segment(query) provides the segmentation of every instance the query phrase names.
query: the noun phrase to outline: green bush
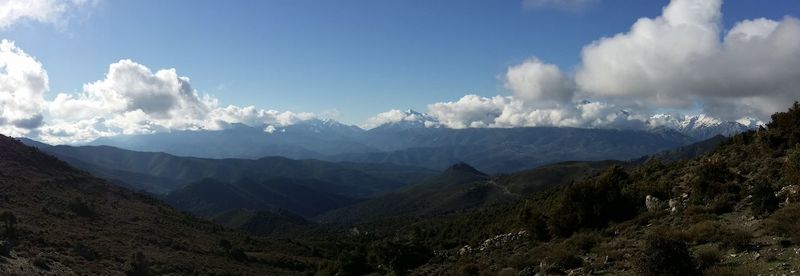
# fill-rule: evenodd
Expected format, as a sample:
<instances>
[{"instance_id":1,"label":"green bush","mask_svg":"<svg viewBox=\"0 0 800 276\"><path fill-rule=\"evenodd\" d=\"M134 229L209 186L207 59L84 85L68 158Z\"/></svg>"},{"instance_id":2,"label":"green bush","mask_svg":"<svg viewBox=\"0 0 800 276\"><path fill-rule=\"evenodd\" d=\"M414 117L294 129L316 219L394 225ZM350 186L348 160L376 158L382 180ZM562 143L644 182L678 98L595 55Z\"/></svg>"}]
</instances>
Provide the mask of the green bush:
<instances>
[{"instance_id":1,"label":"green bush","mask_svg":"<svg viewBox=\"0 0 800 276\"><path fill-rule=\"evenodd\" d=\"M142 252L137 252L131 256L126 262L123 269L125 274L128 276L147 276L152 274L149 267L149 264L145 256Z\"/></svg>"},{"instance_id":2,"label":"green bush","mask_svg":"<svg viewBox=\"0 0 800 276\"><path fill-rule=\"evenodd\" d=\"M15 232L15 226L17 222L17 218L16 217L12 212L8 211L3 211L0 215L0 222L2 222L4 227L4 234L6 237L10 237L14 236Z\"/></svg>"},{"instance_id":3,"label":"green bush","mask_svg":"<svg viewBox=\"0 0 800 276\"><path fill-rule=\"evenodd\" d=\"M705 246L707 247L702 247L698 249L695 253L696 257L696 263L700 269L706 269L715 265L719 263L722 259L722 252L715 246Z\"/></svg>"},{"instance_id":4,"label":"green bush","mask_svg":"<svg viewBox=\"0 0 800 276\"><path fill-rule=\"evenodd\" d=\"M795 147L787 152L787 159L783 169L786 179L789 183L787 184L800 184L800 145L795 145Z\"/></svg>"},{"instance_id":5,"label":"green bush","mask_svg":"<svg viewBox=\"0 0 800 276\"><path fill-rule=\"evenodd\" d=\"M547 273L558 273L558 271L572 269L581 267L583 264L583 260L575 254L576 252L562 248L556 247L552 248L546 252L541 252L545 254L540 258L544 261L541 262L549 265L546 270Z\"/></svg>"},{"instance_id":6,"label":"green bush","mask_svg":"<svg viewBox=\"0 0 800 276\"><path fill-rule=\"evenodd\" d=\"M475 264L468 264L459 268L459 272L458 275L467 276L480 276L481 274L481 270L479 266Z\"/></svg>"},{"instance_id":7,"label":"green bush","mask_svg":"<svg viewBox=\"0 0 800 276\"><path fill-rule=\"evenodd\" d=\"M663 230L656 230L646 235L644 239L644 247L642 253L636 262L636 268L638 272L644 275L698 275L696 265L690 253L688 245L674 234Z\"/></svg>"},{"instance_id":8,"label":"green bush","mask_svg":"<svg viewBox=\"0 0 800 276\"><path fill-rule=\"evenodd\" d=\"M793 242L797 242L800 241L800 204L795 203L786 206L773 213L768 219L766 225L767 225L767 229L776 234L792 238Z\"/></svg>"},{"instance_id":9,"label":"green bush","mask_svg":"<svg viewBox=\"0 0 800 276\"><path fill-rule=\"evenodd\" d=\"M85 217L93 217L96 215L94 210L89 203L85 202L81 197L77 197L68 202L68 207L72 212L78 216Z\"/></svg>"},{"instance_id":10,"label":"green bush","mask_svg":"<svg viewBox=\"0 0 800 276\"><path fill-rule=\"evenodd\" d=\"M762 182L754 186L752 193L752 197L751 202L752 202L751 209L754 215L759 216L763 215L767 215L773 212L778 209L779 205L779 201L775 195L775 192L770 185L766 184Z\"/></svg>"},{"instance_id":11,"label":"green bush","mask_svg":"<svg viewBox=\"0 0 800 276\"><path fill-rule=\"evenodd\" d=\"M370 247L369 257L370 255L370 261L377 263L380 266L386 267L396 274L404 274L409 270L425 264L433 255L432 250L428 249L427 247L409 242L399 242L383 241Z\"/></svg>"},{"instance_id":12,"label":"green bush","mask_svg":"<svg viewBox=\"0 0 800 276\"><path fill-rule=\"evenodd\" d=\"M719 197L728 194L735 195L739 193L740 189L739 185L730 183L733 177L726 164L720 161L707 161L695 167L692 171L694 176L690 184L692 190L691 197L691 201L696 204L701 204L705 202L712 202Z\"/></svg>"},{"instance_id":13,"label":"green bush","mask_svg":"<svg viewBox=\"0 0 800 276\"><path fill-rule=\"evenodd\" d=\"M50 270L50 268L47 259L41 256L37 256L33 258L32 263L35 267L36 267L43 270Z\"/></svg>"},{"instance_id":14,"label":"green bush","mask_svg":"<svg viewBox=\"0 0 800 276\"><path fill-rule=\"evenodd\" d=\"M768 130L767 136L765 137L770 147L774 149L780 149L787 146L793 146L800 143L800 122L800 105L796 101L791 108L786 112L780 112L776 113L771 116L771 122L767 124Z\"/></svg>"},{"instance_id":15,"label":"green bush","mask_svg":"<svg viewBox=\"0 0 800 276\"><path fill-rule=\"evenodd\" d=\"M577 183L563 191L562 195L557 200L554 207L550 211L548 215L548 227L554 236L567 237L584 228L601 228L613 221L624 221L634 217L637 213L638 208L631 197L623 193L623 189L630 186L631 181L629 176L621 166L613 166L595 179Z\"/></svg>"},{"instance_id":16,"label":"green bush","mask_svg":"<svg viewBox=\"0 0 800 276\"><path fill-rule=\"evenodd\" d=\"M716 197L711 203L710 209L716 214L723 214L728 213L733 211L735 206L738 202L739 198L738 195L733 194L729 193L725 193Z\"/></svg>"},{"instance_id":17,"label":"green bush","mask_svg":"<svg viewBox=\"0 0 800 276\"><path fill-rule=\"evenodd\" d=\"M564 242L571 248L578 250L581 252L586 253L590 252L594 247L602 241L602 237L594 232L579 232Z\"/></svg>"}]
</instances>

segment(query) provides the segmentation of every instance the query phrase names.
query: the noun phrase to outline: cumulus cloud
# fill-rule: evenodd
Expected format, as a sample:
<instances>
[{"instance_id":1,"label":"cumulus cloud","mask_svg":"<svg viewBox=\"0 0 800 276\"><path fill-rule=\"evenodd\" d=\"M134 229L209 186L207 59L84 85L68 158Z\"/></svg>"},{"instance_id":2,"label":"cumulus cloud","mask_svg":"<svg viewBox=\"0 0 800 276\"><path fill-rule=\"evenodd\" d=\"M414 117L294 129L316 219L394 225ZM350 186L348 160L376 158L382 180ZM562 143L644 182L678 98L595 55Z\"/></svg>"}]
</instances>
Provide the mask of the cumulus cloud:
<instances>
[{"instance_id":1,"label":"cumulus cloud","mask_svg":"<svg viewBox=\"0 0 800 276\"><path fill-rule=\"evenodd\" d=\"M571 82L560 70L556 65L544 63L534 57L518 65L509 67L505 76L505 86L519 98L533 102L543 102L547 103L552 102L563 103L571 101L573 94L573 90Z\"/></svg>"},{"instance_id":2,"label":"cumulus cloud","mask_svg":"<svg viewBox=\"0 0 800 276\"><path fill-rule=\"evenodd\" d=\"M99 0L6 0L0 0L0 29L5 29L21 21L26 20L36 22L54 24L62 24L66 18L65 14L68 10L82 8L97 2Z\"/></svg>"},{"instance_id":3,"label":"cumulus cloud","mask_svg":"<svg viewBox=\"0 0 800 276\"><path fill-rule=\"evenodd\" d=\"M315 114L260 109L253 106L242 107L230 105L220 108L218 99L208 95L201 96L191 85L189 78L178 75L176 69L164 69L153 72L145 66L130 60L122 60L111 65L104 79L85 84L81 92L69 94L61 93L48 103L47 114L48 122L38 130L38 138L48 143L72 143L89 141L98 137L125 134L145 134L175 130L217 130L227 128L230 124L239 123L255 126L268 125L284 126L316 118Z\"/></svg>"},{"instance_id":4,"label":"cumulus cloud","mask_svg":"<svg viewBox=\"0 0 800 276\"><path fill-rule=\"evenodd\" d=\"M764 118L770 114L786 108L786 104L797 97L800 85L800 28L799 20L790 16L778 21L763 18L738 22L733 28L725 33L721 26L721 0L673 0L658 18L640 18L628 32L604 38L594 42L583 49L582 62L576 75L577 85L588 97L644 109L669 108L685 109L701 103L705 113L727 119L734 119L744 116Z\"/></svg>"},{"instance_id":5,"label":"cumulus cloud","mask_svg":"<svg viewBox=\"0 0 800 276\"><path fill-rule=\"evenodd\" d=\"M569 11L581 11L599 2L599 0L523 0L522 4L524 9L544 9L548 8Z\"/></svg>"},{"instance_id":6,"label":"cumulus cloud","mask_svg":"<svg viewBox=\"0 0 800 276\"><path fill-rule=\"evenodd\" d=\"M402 111L400 110L395 109L380 113L372 117L367 119L365 123L361 125L362 128L369 129L388 124L400 123L407 122L405 123L420 124L429 127L436 125L436 120L432 117L430 115L421 113L411 110Z\"/></svg>"},{"instance_id":7,"label":"cumulus cloud","mask_svg":"<svg viewBox=\"0 0 800 276\"><path fill-rule=\"evenodd\" d=\"M45 102L43 96L48 89L48 75L37 60L18 48L13 42L3 39L0 43L0 131L13 135L26 135L41 125L43 118L42 112Z\"/></svg>"},{"instance_id":8,"label":"cumulus cloud","mask_svg":"<svg viewBox=\"0 0 800 276\"><path fill-rule=\"evenodd\" d=\"M505 96L483 97L475 95L466 95L457 101L432 104L428 106L428 111L436 125L451 128L479 128L483 127L500 128L552 126L559 127L616 128L642 128L645 124L646 117L640 117L632 116L613 105L604 103L583 101L583 102L555 105L548 107L532 107L522 100L512 96Z\"/></svg>"}]
</instances>

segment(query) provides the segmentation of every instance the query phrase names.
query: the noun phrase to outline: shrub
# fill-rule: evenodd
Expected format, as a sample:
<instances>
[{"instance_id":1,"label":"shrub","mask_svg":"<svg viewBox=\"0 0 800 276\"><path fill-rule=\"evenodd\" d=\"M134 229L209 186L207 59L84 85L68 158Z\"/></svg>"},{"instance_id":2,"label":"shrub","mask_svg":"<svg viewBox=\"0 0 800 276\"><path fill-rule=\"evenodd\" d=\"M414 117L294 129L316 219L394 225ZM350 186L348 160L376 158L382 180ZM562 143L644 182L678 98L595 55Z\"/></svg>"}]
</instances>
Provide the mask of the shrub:
<instances>
[{"instance_id":1,"label":"shrub","mask_svg":"<svg viewBox=\"0 0 800 276\"><path fill-rule=\"evenodd\" d=\"M387 267L397 274L403 274L408 270L415 268L426 263L433 255L431 250L424 246L408 242L399 242L383 241L370 247L370 255L373 260L379 264Z\"/></svg>"},{"instance_id":2,"label":"shrub","mask_svg":"<svg viewBox=\"0 0 800 276\"><path fill-rule=\"evenodd\" d=\"M696 265L690 253L688 245L683 241L677 238L675 234L662 230L657 230L648 234L644 240L644 247L641 256L636 262L636 268L641 274L648 275L697 275Z\"/></svg>"},{"instance_id":3,"label":"shrub","mask_svg":"<svg viewBox=\"0 0 800 276\"><path fill-rule=\"evenodd\" d=\"M795 147L787 152L787 160L784 166L784 174L789 184L800 184L800 145L795 145Z\"/></svg>"},{"instance_id":4,"label":"shrub","mask_svg":"<svg viewBox=\"0 0 800 276\"><path fill-rule=\"evenodd\" d=\"M576 255L576 251L563 247L563 244L552 244L539 247L531 251L531 258L539 261L540 271L548 275L555 274L560 274L564 270L572 269L580 267L583 265L583 260Z\"/></svg>"},{"instance_id":5,"label":"shrub","mask_svg":"<svg viewBox=\"0 0 800 276\"><path fill-rule=\"evenodd\" d=\"M47 259L41 256L37 256L33 258L32 263L34 266L40 269L45 270L50 270Z\"/></svg>"},{"instance_id":6,"label":"shrub","mask_svg":"<svg viewBox=\"0 0 800 276\"><path fill-rule=\"evenodd\" d=\"M686 235L689 240L697 244L703 244L711 242L719 242L723 248L731 248L740 251L746 250L751 246L752 236L747 232L736 229L731 229L712 220L705 220L697 223L693 225L686 231Z\"/></svg>"},{"instance_id":7,"label":"shrub","mask_svg":"<svg viewBox=\"0 0 800 276\"><path fill-rule=\"evenodd\" d=\"M722 247L726 248L730 248L734 249L738 251L743 251L747 250L751 247L752 243L752 235L749 233L741 230L735 229L726 229L720 236L720 242Z\"/></svg>"},{"instance_id":8,"label":"shrub","mask_svg":"<svg viewBox=\"0 0 800 276\"><path fill-rule=\"evenodd\" d=\"M712 202L711 208L715 214L723 214L728 213L733 211L736 204L738 200L738 196L730 193L726 193L716 197Z\"/></svg>"},{"instance_id":9,"label":"shrub","mask_svg":"<svg viewBox=\"0 0 800 276\"><path fill-rule=\"evenodd\" d=\"M738 194L739 190L739 186L728 182L732 177L731 173L723 162L719 161L709 161L701 164L693 169L694 177L691 182L691 190L692 188L691 199L694 204L700 204L704 202L712 201L719 196L727 194Z\"/></svg>"},{"instance_id":10,"label":"shrub","mask_svg":"<svg viewBox=\"0 0 800 276\"><path fill-rule=\"evenodd\" d=\"M480 267L475 264L469 264L462 266L459 270L459 275L468 276L479 276L481 275L481 271Z\"/></svg>"},{"instance_id":11,"label":"shrub","mask_svg":"<svg viewBox=\"0 0 800 276\"><path fill-rule=\"evenodd\" d=\"M768 130L769 130L767 138L769 145L773 148L780 148L787 145L795 145L800 143L800 128L796 127L800 124L800 105L797 101L787 112L780 112L776 113L771 116L771 122L767 124Z\"/></svg>"},{"instance_id":12,"label":"shrub","mask_svg":"<svg viewBox=\"0 0 800 276\"><path fill-rule=\"evenodd\" d=\"M762 182L758 184L753 188L751 201L752 201L751 209L754 215L758 216L762 215L766 215L771 213L778 209L779 205L779 201L775 195L775 192L770 185L766 184Z\"/></svg>"},{"instance_id":13,"label":"shrub","mask_svg":"<svg viewBox=\"0 0 800 276\"><path fill-rule=\"evenodd\" d=\"M242 249L238 248L231 248L233 249L229 250L228 254L231 259L238 261L247 261L248 259L248 257Z\"/></svg>"},{"instance_id":14,"label":"shrub","mask_svg":"<svg viewBox=\"0 0 800 276\"><path fill-rule=\"evenodd\" d=\"M74 253L88 261L93 261L97 258L97 254L94 250L82 243L76 243L74 247L73 246L73 251Z\"/></svg>"},{"instance_id":15,"label":"shrub","mask_svg":"<svg viewBox=\"0 0 800 276\"><path fill-rule=\"evenodd\" d=\"M68 208L75 214L82 217L93 217L96 215L92 207L80 197L76 197L68 203Z\"/></svg>"},{"instance_id":16,"label":"shrub","mask_svg":"<svg viewBox=\"0 0 800 276\"><path fill-rule=\"evenodd\" d=\"M767 225L767 229L776 234L792 238L793 242L797 242L800 241L800 204L790 204L774 212L768 219L766 225Z\"/></svg>"},{"instance_id":17,"label":"shrub","mask_svg":"<svg viewBox=\"0 0 800 276\"><path fill-rule=\"evenodd\" d=\"M142 252L138 252L129 257L129 258L124 265L123 269L125 274L129 276L146 276L151 274L148 262L145 256Z\"/></svg>"},{"instance_id":18,"label":"shrub","mask_svg":"<svg viewBox=\"0 0 800 276\"><path fill-rule=\"evenodd\" d=\"M594 179L581 182L567 188L557 200L555 206L549 211L548 227L554 236L568 237L582 228L601 228L613 221L623 221L634 217L637 212L637 206L631 198L621 191L630 185L630 177L621 166L615 166L610 168L598 177Z\"/></svg>"},{"instance_id":19,"label":"shrub","mask_svg":"<svg viewBox=\"0 0 800 276\"><path fill-rule=\"evenodd\" d=\"M686 234L689 240L697 244L702 244L714 241L718 239L718 232L721 226L717 223L713 221L709 220L705 220L697 223L691 226L686 230Z\"/></svg>"},{"instance_id":20,"label":"shrub","mask_svg":"<svg viewBox=\"0 0 800 276\"><path fill-rule=\"evenodd\" d=\"M695 253L696 257L696 262L700 269L705 269L713 266L717 264L721 261L722 257L722 252L715 246L705 246L707 247L702 247L698 249Z\"/></svg>"},{"instance_id":21,"label":"shrub","mask_svg":"<svg viewBox=\"0 0 800 276\"><path fill-rule=\"evenodd\" d=\"M0 215L0 222L2 222L4 226L4 234L7 236L13 236L13 235L15 231L15 224L17 223L17 219L16 217L12 212L8 211L3 211Z\"/></svg>"},{"instance_id":22,"label":"shrub","mask_svg":"<svg viewBox=\"0 0 800 276\"><path fill-rule=\"evenodd\" d=\"M584 253L590 252L597 244L601 242L602 238L597 233L593 232L581 232L572 236L572 237L565 241L568 246L572 248L576 249Z\"/></svg>"}]
</instances>

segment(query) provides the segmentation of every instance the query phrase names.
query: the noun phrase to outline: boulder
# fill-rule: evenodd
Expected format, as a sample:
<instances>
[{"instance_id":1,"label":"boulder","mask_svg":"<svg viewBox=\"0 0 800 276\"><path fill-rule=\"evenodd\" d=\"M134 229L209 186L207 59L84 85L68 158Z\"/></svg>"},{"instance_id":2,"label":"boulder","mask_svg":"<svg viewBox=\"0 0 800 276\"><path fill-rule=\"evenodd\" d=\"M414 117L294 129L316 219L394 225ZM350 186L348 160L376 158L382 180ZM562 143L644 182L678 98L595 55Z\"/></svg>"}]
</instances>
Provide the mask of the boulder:
<instances>
[{"instance_id":1,"label":"boulder","mask_svg":"<svg viewBox=\"0 0 800 276\"><path fill-rule=\"evenodd\" d=\"M653 196L649 195L647 195L645 199L645 204L648 211L653 212L659 211L664 209L664 205L663 201Z\"/></svg>"}]
</instances>

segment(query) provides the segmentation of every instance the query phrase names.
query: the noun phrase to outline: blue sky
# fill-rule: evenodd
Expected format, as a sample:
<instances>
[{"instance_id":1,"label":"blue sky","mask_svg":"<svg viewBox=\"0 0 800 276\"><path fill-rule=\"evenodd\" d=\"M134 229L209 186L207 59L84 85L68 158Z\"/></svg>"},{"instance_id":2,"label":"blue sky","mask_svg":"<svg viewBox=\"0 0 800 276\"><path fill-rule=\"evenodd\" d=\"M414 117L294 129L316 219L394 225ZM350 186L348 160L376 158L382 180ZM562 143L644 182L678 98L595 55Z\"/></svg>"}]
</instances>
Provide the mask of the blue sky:
<instances>
[{"instance_id":1,"label":"blue sky","mask_svg":"<svg viewBox=\"0 0 800 276\"><path fill-rule=\"evenodd\" d=\"M214 95L224 104L320 113L334 108L340 112L339 120L349 123L360 123L369 117L392 108L425 110L429 103L455 100L468 93L488 96L509 94L500 79L507 69L533 56L558 66L567 74L572 74L580 60L581 49L594 40L627 31L637 18L658 16L669 1L604 0L578 10L551 8L524 8L520 1L459 0L455 1L318 1L296 0L234 1L101 1L93 8L74 12L63 27L24 21L1 31L3 38L16 41L16 45L40 61L49 74L50 88L45 97L49 99L62 92L80 91L83 84L103 79L109 65L122 59L131 59L152 69L176 68L179 75L190 77L192 86L200 92ZM778 20L787 15L800 15L800 4L795 0L773 0L766 3L762 1L726 1L722 7L726 30L740 20L762 17Z\"/></svg>"}]
</instances>

